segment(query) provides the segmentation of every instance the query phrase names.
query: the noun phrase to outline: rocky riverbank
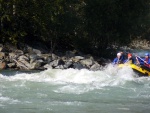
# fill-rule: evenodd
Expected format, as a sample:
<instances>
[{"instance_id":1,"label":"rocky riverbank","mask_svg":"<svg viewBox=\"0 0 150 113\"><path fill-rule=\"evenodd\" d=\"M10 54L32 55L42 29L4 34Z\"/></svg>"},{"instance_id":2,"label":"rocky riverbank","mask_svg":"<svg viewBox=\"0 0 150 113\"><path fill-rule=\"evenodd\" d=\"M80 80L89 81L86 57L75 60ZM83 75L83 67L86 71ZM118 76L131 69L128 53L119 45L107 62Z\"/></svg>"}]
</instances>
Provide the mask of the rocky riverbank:
<instances>
[{"instance_id":1,"label":"rocky riverbank","mask_svg":"<svg viewBox=\"0 0 150 113\"><path fill-rule=\"evenodd\" d=\"M102 66L106 64L106 62L110 62L109 61L103 58L94 57L90 55L85 55L75 50L74 51L70 51L53 53L48 52L48 50L34 48L28 45L24 45L22 44L18 47L14 46L10 44L4 44L6 45L0 44L0 69L7 69L26 70L44 70L49 68L54 69L66 69L70 68L79 69L85 69L94 70L92 71L100 70Z\"/></svg>"}]
</instances>

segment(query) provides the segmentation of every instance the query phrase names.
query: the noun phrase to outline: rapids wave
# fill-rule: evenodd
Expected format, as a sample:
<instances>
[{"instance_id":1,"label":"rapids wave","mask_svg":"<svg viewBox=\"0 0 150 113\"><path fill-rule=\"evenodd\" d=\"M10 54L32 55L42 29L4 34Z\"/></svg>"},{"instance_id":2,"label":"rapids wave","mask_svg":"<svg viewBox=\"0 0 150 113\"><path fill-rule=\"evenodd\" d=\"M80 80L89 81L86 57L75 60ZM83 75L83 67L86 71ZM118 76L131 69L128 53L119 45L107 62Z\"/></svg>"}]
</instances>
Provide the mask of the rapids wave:
<instances>
[{"instance_id":1,"label":"rapids wave","mask_svg":"<svg viewBox=\"0 0 150 113\"><path fill-rule=\"evenodd\" d=\"M68 112L77 113L98 113L102 112L109 113L126 113L124 112L132 113L136 113L142 111L145 113L149 113L150 89L150 77L139 77L135 74L131 68L126 67L122 68L118 68L113 66L109 64L101 70L97 71L90 71L85 69L81 70L71 69L62 70L58 69L49 69L44 71L38 72L14 72L10 71L6 72L2 72L0 75L0 113L32 113L30 112L39 113L51 113L49 112L58 113L64 113Z\"/></svg>"},{"instance_id":2,"label":"rapids wave","mask_svg":"<svg viewBox=\"0 0 150 113\"><path fill-rule=\"evenodd\" d=\"M148 80L149 82L149 77L142 77L138 78L138 76L134 73L132 69L127 67L121 68L122 69L113 66L113 65L110 64L106 66L101 70L97 71L91 71L84 69L80 70L74 69L68 69L64 70L56 69L50 69L43 71L35 73L17 73L12 76L8 76L3 74L0 74L0 81L27 81L40 82L44 82L56 84L97 84L101 87L108 86L113 86L122 85L129 81L137 81Z\"/></svg>"}]
</instances>

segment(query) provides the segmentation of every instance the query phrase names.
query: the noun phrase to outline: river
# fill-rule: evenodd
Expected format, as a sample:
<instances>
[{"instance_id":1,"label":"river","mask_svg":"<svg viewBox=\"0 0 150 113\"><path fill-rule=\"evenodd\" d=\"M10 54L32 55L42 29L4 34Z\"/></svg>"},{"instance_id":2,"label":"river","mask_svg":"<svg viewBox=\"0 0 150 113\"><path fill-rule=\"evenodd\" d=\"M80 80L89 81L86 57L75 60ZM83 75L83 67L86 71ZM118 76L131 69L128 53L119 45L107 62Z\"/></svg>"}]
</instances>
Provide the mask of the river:
<instances>
[{"instance_id":1,"label":"river","mask_svg":"<svg viewBox=\"0 0 150 113\"><path fill-rule=\"evenodd\" d=\"M150 109L150 77L139 77L129 68L124 68L120 69L111 65L109 65L99 71L91 71L84 69L80 70L72 69L61 70L57 69L50 69L43 71L26 72L14 71L5 70L0 72L0 113L149 113Z\"/></svg>"}]
</instances>

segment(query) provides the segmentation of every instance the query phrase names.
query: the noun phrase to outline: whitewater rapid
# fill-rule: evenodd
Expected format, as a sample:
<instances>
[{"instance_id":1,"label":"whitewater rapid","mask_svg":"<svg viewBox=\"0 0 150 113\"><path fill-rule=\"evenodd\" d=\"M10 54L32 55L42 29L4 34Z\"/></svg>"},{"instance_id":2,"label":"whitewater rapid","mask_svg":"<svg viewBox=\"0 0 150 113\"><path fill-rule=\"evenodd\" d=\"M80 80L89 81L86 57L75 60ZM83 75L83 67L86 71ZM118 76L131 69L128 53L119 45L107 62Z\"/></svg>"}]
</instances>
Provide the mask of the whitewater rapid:
<instances>
[{"instance_id":1,"label":"whitewater rapid","mask_svg":"<svg viewBox=\"0 0 150 113\"><path fill-rule=\"evenodd\" d=\"M67 113L65 112L72 113L97 113L101 112L110 113L117 113L124 112L128 111L128 113L136 113L140 110L147 110L143 113L148 113L150 109L149 110L150 92L150 77L138 77L131 68L127 67L121 68L116 67L110 64L97 71L92 71L84 69L80 70L74 69L68 69L64 70L58 69L49 69L44 71L24 72L10 71L4 72L0 74L0 113L32 113L30 112L43 113L51 112L58 113ZM106 109L109 107L111 109Z\"/></svg>"},{"instance_id":2,"label":"whitewater rapid","mask_svg":"<svg viewBox=\"0 0 150 113\"><path fill-rule=\"evenodd\" d=\"M0 74L0 79L1 83L3 81L9 82L18 81L23 83L27 81L38 82L48 83L53 84L71 84L78 84L93 85L97 88L101 88L107 86L118 86L126 84L126 82L131 81L136 82L140 81L145 80L149 81L149 77L140 77L139 79L138 75L136 75L131 68L127 67L122 68L114 67L113 65L109 64L102 69L98 71L91 71L84 69L80 70L74 69L68 69L64 70L58 69L49 69L44 71L31 73L18 73L16 72L15 74L11 75L8 76L4 74Z\"/></svg>"}]
</instances>

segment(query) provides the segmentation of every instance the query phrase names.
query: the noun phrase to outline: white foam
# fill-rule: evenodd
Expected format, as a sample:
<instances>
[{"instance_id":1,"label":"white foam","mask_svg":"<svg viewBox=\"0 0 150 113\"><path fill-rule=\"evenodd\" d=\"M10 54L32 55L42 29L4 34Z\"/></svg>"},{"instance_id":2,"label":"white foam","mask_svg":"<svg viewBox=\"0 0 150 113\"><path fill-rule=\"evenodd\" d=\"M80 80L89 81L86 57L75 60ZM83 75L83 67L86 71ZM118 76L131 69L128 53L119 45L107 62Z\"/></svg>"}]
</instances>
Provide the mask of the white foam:
<instances>
[{"instance_id":1,"label":"white foam","mask_svg":"<svg viewBox=\"0 0 150 113\"><path fill-rule=\"evenodd\" d=\"M98 86L112 86L121 84L125 84L127 80L128 81L134 81L135 79L134 74L135 76L135 74L131 68L127 68L127 67L121 69L110 64L111 65L108 65L101 70L99 71L91 71L84 69L81 70L73 69L59 70L61 69L49 69L38 73L34 73L30 74L26 73L17 74L13 76L2 76L1 74L0 79L2 79L8 81L23 81L24 84L26 82L24 81L42 82L52 83L57 84L66 84L70 83L77 84L88 84L95 83L100 85ZM22 85L24 85L23 83Z\"/></svg>"},{"instance_id":2,"label":"white foam","mask_svg":"<svg viewBox=\"0 0 150 113\"><path fill-rule=\"evenodd\" d=\"M0 97L0 101L1 103L8 102L10 104L14 104L20 102L17 100L15 100L11 98L7 97Z\"/></svg>"}]
</instances>

